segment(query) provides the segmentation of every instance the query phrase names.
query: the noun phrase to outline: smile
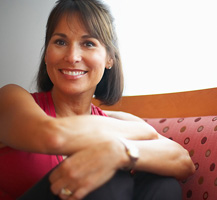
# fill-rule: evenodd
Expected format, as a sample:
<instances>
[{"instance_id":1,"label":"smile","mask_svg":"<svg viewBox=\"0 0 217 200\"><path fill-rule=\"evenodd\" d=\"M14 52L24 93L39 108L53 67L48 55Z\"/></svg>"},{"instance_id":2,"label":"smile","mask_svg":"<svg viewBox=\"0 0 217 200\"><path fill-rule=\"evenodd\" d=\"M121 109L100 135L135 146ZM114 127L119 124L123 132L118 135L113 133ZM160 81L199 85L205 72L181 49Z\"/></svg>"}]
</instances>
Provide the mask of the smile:
<instances>
[{"instance_id":1,"label":"smile","mask_svg":"<svg viewBox=\"0 0 217 200\"><path fill-rule=\"evenodd\" d=\"M83 71L71 71L65 70L61 70L62 73L66 75L75 76L83 75L87 72Z\"/></svg>"}]
</instances>

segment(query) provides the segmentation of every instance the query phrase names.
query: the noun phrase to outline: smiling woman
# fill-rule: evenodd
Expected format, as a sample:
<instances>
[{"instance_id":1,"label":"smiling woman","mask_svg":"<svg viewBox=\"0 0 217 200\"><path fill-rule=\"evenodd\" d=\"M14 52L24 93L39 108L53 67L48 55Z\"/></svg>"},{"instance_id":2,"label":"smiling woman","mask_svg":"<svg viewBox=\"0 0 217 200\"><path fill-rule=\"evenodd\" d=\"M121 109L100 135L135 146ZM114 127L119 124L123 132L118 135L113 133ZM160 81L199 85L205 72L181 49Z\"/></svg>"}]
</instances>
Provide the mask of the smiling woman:
<instances>
[{"instance_id":1,"label":"smiling woman","mask_svg":"<svg viewBox=\"0 0 217 200\"><path fill-rule=\"evenodd\" d=\"M68 71L67 76L74 70L81 70L85 73L80 77L64 76L78 81L78 78L85 77L87 80L87 85L91 86L91 82L88 83L88 76L89 77L93 80L95 85L92 91L97 99L98 99L104 103L109 105L113 104L119 100L123 91L123 77L119 51L117 47L117 40L115 32L111 30L115 28L112 25L113 18L111 16L103 17L99 10L95 11L98 13L82 12L80 13L76 12L71 15L70 10L75 8L69 8L64 15L61 12L64 8L58 10L54 10L47 22L52 21L51 25L47 29L44 51L42 55L42 58L38 75L38 91L49 91L53 87L52 78L59 74L59 72ZM61 60L63 60L69 63L68 69L62 68ZM50 61L54 67L55 65L57 73L52 73L52 69L55 70L54 68L50 67ZM79 84L79 89L84 84L83 82ZM86 62L87 66L86 68L82 61ZM92 65L92 71L90 66L88 69L88 65ZM109 22L108 18L111 18L111 22ZM102 28L96 29L96 27L104 27ZM105 80L109 82L109 84L105 83ZM51 73L50 76L46 73ZM97 70L101 68L101 71ZM95 63L93 67L93 63Z\"/></svg>"},{"instance_id":2,"label":"smiling woman","mask_svg":"<svg viewBox=\"0 0 217 200\"><path fill-rule=\"evenodd\" d=\"M81 17L79 13L76 13L72 16L66 15L62 16L57 25L51 37L47 47L45 47L46 51L45 56L46 69L49 77L51 81L55 87L53 87L53 93L54 103L58 96L58 91L64 91L66 95L77 95L82 94L82 98L83 99L79 99L80 103L86 101L91 102L93 94L95 93L96 87L101 80L103 76L105 69L113 65L113 61L107 53L104 45L100 41L89 34L81 20L80 21ZM87 99L83 98L84 95L90 97ZM86 92L90 95L85 95Z\"/></svg>"},{"instance_id":3,"label":"smiling woman","mask_svg":"<svg viewBox=\"0 0 217 200\"><path fill-rule=\"evenodd\" d=\"M93 96L103 104L113 105L121 98L123 90L123 78L121 60L111 13L107 6L99 0L58 0L48 18L45 41L39 69L37 83L39 92L31 93L17 85L6 85L0 89L0 191L0 199L9 200L17 199L21 200L30 199L82 199L86 200L113 199L135 200L140 198L147 199L164 199L169 200L181 198L181 191L177 179L184 179L194 172L194 166L188 152L181 146L157 133L155 129L138 117L125 113L109 112L108 115L92 103Z\"/></svg>"}]
</instances>

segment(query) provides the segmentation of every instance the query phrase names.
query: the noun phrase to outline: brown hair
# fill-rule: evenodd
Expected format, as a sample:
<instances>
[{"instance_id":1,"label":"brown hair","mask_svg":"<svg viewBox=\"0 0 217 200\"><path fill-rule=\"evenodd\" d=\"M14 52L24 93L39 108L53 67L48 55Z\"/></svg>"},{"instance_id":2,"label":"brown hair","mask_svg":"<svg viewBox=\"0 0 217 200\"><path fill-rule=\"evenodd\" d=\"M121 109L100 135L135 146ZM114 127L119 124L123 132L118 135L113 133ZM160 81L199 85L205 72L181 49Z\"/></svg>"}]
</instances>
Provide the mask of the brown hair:
<instances>
[{"instance_id":1,"label":"brown hair","mask_svg":"<svg viewBox=\"0 0 217 200\"><path fill-rule=\"evenodd\" d=\"M39 91L49 91L52 89L53 85L47 73L45 61L44 60L46 51L48 44L57 25L62 16L66 13L71 16L75 12L79 12L82 19L81 19L90 34L104 44L107 52L113 61L113 67L110 69L106 69L103 76L101 80L97 86L94 94L96 99L100 100L102 104L109 105L113 105L121 98L123 90L123 77L122 66L118 46L117 42L117 38L114 27L113 22L113 18L107 6L98 0L58 0L55 6L51 12L47 22L45 42L37 79L37 86Z\"/></svg>"}]
</instances>

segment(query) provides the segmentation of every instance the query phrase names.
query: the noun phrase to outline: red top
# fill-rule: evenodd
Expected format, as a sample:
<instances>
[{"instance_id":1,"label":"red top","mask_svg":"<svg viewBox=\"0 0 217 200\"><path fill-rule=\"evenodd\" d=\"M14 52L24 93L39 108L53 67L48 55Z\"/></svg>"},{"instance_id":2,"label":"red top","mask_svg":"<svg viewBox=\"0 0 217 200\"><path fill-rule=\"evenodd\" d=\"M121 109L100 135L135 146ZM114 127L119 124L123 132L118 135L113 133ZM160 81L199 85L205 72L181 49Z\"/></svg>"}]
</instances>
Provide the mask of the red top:
<instances>
[{"instance_id":1,"label":"red top","mask_svg":"<svg viewBox=\"0 0 217 200\"><path fill-rule=\"evenodd\" d=\"M49 171L63 160L62 156L50 155L31 153L18 150L9 147L0 148L0 200L14 200L23 194L27 190L37 182ZM55 108L53 102L52 97L50 92L43 92L41 93L36 93L32 94L36 102L45 112L48 116L56 117ZM106 116L102 111L102 110L95 106L91 104L92 115L99 115Z\"/></svg>"}]
</instances>

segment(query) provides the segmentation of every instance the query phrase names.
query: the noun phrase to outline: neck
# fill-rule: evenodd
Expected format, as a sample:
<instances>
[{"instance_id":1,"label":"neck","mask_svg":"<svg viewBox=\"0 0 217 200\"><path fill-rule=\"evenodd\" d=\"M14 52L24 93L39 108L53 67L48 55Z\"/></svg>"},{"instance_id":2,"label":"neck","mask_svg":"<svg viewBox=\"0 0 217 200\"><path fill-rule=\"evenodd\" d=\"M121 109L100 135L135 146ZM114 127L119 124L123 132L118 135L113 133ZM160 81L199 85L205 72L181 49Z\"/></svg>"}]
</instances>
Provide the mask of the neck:
<instances>
[{"instance_id":1,"label":"neck","mask_svg":"<svg viewBox=\"0 0 217 200\"><path fill-rule=\"evenodd\" d=\"M55 108L57 117L67 117L77 115L90 115L91 113L91 106L92 96L87 97L83 97L83 95L67 95L60 93L55 90L52 90L51 92Z\"/></svg>"}]
</instances>

